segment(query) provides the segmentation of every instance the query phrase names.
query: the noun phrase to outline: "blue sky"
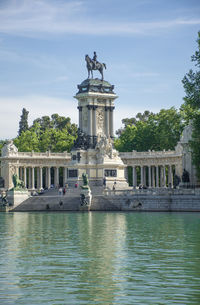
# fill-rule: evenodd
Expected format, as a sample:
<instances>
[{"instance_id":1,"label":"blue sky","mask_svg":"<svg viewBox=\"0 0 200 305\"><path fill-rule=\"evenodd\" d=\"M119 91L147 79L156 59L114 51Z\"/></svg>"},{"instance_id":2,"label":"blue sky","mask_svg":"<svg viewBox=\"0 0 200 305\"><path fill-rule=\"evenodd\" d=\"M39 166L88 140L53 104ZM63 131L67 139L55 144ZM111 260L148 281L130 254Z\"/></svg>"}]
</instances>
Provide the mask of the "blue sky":
<instances>
[{"instance_id":1,"label":"blue sky","mask_svg":"<svg viewBox=\"0 0 200 305\"><path fill-rule=\"evenodd\" d=\"M146 110L157 112L162 108L179 107L183 102L184 92L181 81L183 77L193 66L190 59L197 47L197 33L200 29L200 2L192 0L86 0L74 1L60 0L0 0L0 65L1 69L0 78L0 139L11 138L17 135L20 116L23 106L29 111L29 124L35 118L55 113L71 117L73 122L78 123L77 102L73 97L77 91L77 85L87 78L87 72L84 58L86 54L93 55L93 51L97 51L98 61L106 63L105 80L115 85L115 91L119 97L116 101L115 120L115 129L120 128L122 118L134 116L138 112ZM93 77L100 77L97 71Z\"/></svg>"}]
</instances>

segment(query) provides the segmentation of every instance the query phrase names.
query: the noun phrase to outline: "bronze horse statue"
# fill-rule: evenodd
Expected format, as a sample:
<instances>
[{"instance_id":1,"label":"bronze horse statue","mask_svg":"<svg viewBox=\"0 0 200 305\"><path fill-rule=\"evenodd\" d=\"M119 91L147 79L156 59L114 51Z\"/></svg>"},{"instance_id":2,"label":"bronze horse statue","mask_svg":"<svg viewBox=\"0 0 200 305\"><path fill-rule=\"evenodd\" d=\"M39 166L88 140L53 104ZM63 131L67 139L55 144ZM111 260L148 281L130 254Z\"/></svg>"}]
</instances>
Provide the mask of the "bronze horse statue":
<instances>
[{"instance_id":1,"label":"bronze horse statue","mask_svg":"<svg viewBox=\"0 0 200 305\"><path fill-rule=\"evenodd\" d=\"M88 55L85 55L86 65L88 72L88 78L90 78L90 73L93 79L93 70L98 70L100 73L102 77L101 79L103 82L104 77L103 75L103 71L104 67L106 70L106 65L105 63L101 63L97 61L96 60L96 64Z\"/></svg>"}]
</instances>

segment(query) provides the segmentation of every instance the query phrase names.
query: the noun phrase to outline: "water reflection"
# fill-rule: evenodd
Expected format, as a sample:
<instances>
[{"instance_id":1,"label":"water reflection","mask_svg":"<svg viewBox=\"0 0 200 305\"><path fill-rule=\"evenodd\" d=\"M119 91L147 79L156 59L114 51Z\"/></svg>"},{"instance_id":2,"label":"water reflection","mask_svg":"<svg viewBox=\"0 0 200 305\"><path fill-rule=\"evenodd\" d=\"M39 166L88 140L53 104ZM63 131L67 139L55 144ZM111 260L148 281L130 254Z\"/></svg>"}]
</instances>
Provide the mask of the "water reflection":
<instances>
[{"instance_id":1,"label":"water reflection","mask_svg":"<svg viewBox=\"0 0 200 305\"><path fill-rule=\"evenodd\" d=\"M1 213L0 218L0 272L0 304L128 304L199 304L200 296L199 292L200 280L200 214L140 213L26 213L5 214Z\"/></svg>"}]
</instances>

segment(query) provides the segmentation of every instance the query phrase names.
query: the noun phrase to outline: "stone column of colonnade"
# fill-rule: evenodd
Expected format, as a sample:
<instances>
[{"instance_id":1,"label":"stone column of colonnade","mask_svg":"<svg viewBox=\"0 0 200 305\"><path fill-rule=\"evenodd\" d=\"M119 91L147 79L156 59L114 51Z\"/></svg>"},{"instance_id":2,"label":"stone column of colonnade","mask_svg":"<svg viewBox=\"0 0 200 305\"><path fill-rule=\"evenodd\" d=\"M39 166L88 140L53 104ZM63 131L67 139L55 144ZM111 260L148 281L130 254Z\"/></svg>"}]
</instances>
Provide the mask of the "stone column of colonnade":
<instances>
[{"instance_id":1,"label":"stone column of colonnade","mask_svg":"<svg viewBox=\"0 0 200 305\"><path fill-rule=\"evenodd\" d=\"M139 184L148 186L150 188L168 187L166 186L171 187L173 186L173 171L172 166L174 165L147 165L149 166L132 166L132 173L133 187L136 187L138 183L137 182L137 167L140 169L140 179ZM147 182L146 178L148 178Z\"/></svg>"}]
</instances>

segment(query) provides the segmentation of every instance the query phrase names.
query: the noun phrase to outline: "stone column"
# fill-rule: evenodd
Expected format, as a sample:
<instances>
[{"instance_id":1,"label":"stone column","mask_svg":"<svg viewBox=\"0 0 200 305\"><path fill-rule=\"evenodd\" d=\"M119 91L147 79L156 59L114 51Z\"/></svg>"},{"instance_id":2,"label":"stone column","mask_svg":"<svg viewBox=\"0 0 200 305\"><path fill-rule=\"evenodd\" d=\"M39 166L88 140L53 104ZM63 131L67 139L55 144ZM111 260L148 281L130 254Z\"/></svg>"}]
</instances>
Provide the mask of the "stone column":
<instances>
[{"instance_id":1,"label":"stone column","mask_svg":"<svg viewBox=\"0 0 200 305\"><path fill-rule=\"evenodd\" d=\"M92 138L93 132L92 127L93 127L92 112L93 106L91 105L87 105L88 111L88 139L89 137L88 142L90 148L92 145Z\"/></svg>"},{"instance_id":2,"label":"stone column","mask_svg":"<svg viewBox=\"0 0 200 305\"><path fill-rule=\"evenodd\" d=\"M156 166L156 187L159 187L159 166Z\"/></svg>"},{"instance_id":3,"label":"stone column","mask_svg":"<svg viewBox=\"0 0 200 305\"><path fill-rule=\"evenodd\" d=\"M164 164L163 169L163 186L166 187L166 168Z\"/></svg>"},{"instance_id":4,"label":"stone column","mask_svg":"<svg viewBox=\"0 0 200 305\"><path fill-rule=\"evenodd\" d=\"M170 188L170 183L172 188L173 186L173 180L172 169L172 165L169 165L168 172L168 183Z\"/></svg>"},{"instance_id":5,"label":"stone column","mask_svg":"<svg viewBox=\"0 0 200 305\"><path fill-rule=\"evenodd\" d=\"M96 114L96 110L98 107L99 106L95 105L93 107L93 144L95 148L97 141L97 125Z\"/></svg>"},{"instance_id":6,"label":"stone column","mask_svg":"<svg viewBox=\"0 0 200 305\"><path fill-rule=\"evenodd\" d=\"M110 135L109 130L109 124L110 126L109 122L110 116L109 111L110 107L105 106L105 132L107 137L111 136Z\"/></svg>"},{"instance_id":7,"label":"stone column","mask_svg":"<svg viewBox=\"0 0 200 305\"><path fill-rule=\"evenodd\" d=\"M39 185L39 189L42 189L43 187L43 168L41 167L40 166L39 171L40 182Z\"/></svg>"},{"instance_id":8,"label":"stone column","mask_svg":"<svg viewBox=\"0 0 200 305\"><path fill-rule=\"evenodd\" d=\"M116 107L112 106L110 108L110 132L109 133L111 138L114 138L113 125L113 120L114 108Z\"/></svg>"},{"instance_id":9,"label":"stone column","mask_svg":"<svg viewBox=\"0 0 200 305\"><path fill-rule=\"evenodd\" d=\"M151 166L148 166L148 183L149 187L152 187L152 183L151 174Z\"/></svg>"},{"instance_id":10,"label":"stone column","mask_svg":"<svg viewBox=\"0 0 200 305\"><path fill-rule=\"evenodd\" d=\"M65 166L63 169L63 188L67 182L67 169Z\"/></svg>"},{"instance_id":11,"label":"stone column","mask_svg":"<svg viewBox=\"0 0 200 305\"><path fill-rule=\"evenodd\" d=\"M82 131L82 106L78 106L77 108L79 109L79 127Z\"/></svg>"},{"instance_id":12,"label":"stone column","mask_svg":"<svg viewBox=\"0 0 200 305\"><path fill-rule=\"evenodd\" d=\"M54 169L54 186L57 187L58 187L59 183L59 169L60 168L56 167Z\"/></svg>"},{"instance_id":13,"label":"stone column","mask_svg":"<svg viewBox=\"0 0 200 305\"><path fill-rule=\"evenodd\" d=\"M91 105L87 105L88 111L88 135L91 136L92 136L92 124L93 126L92 121L92 112L93 106Z\"/></svg>"},{"instance_id":14,"label":"stone column","mask_svg":"<svg viewBox=\"0 0 200 305\"><path fill-rule=\"evenodd\" d=\"M31 171L32 169L32 174L31 185L31 189L35 189L35 167L32 167Z\"/></svg>"},{"instance_id":15,"label":"stone column","mask_svg":"<svg viewBox=\"0 0 200 305\"><path fill-rule=\"evenodd\" d=\"M136 166L133 166L132 169L133 172L132 173L133 185L134 189L137 185L137 177Z\"/></svg>"},{"instance_id":16,"label":"stone column","mask_svg":"<svg viewBox=\"0 0 200 305\"><path fill-rule=\"evenodd\" d=\"M29 166L28 170L28 174L29 180L28 187L30 190L32 185L31 182L31 169Z\"/></svg>"},{"instance_id":17,"label":"stone column","mask_svg":"<svg viewBox=\"0 0 200 305\"><path fill-rule=\"evenodd\" d=\"M141 166L140 170L141 176L141 180L140 182L143 186L144 182L144 168L145 167Z\"/></svg>"},{"instance_id":18,"label":"stone column","mask_svg":"<svg viewBox=\"0 0 200 305\"><path fill-rule=\"evenodd\" d=\"M144 166L143 169L143 184L146 186L147 185L146 180L146 166Z\"/></svg>"},{"instance_id":19,"label":"stone column","mask_svg":"<svg viewBox=\"0 0 200 305\"><path fill-rule=\"evenodd\" d=\"M26 188L27 186L27 170L25 166L24 168L24 184Z\"/></svg>"},{"instance_id":20,"label":"stone column","mask_svg":"<svg viewBox=\"0 0 200 305\"><path fill-rule=\"evenodd\" d=\"M51 167L48 167L47 170L47 188L50 189L51 185Z\"/></svg>"},{"instance_id":21,"label":"stone column","mask_svg":"<svg viewBox=\"0 0 200 305\"><path fill-rule=\"evenodd\" d=\"M37 174L36 179L37 189L39 189L39 185L40 181L39 176L39 167L37 167L36 170L36 176Z\"/></svg>"},{"instance_id":22,"label":"stone column","mask_svg":"<svg viewBox=\"0 0 200 305\"><path fill-rule=\"evenodd\" d=\"M153 166L152 169L152 186L155 187L155 166Z\"/></svg>"}]
</instances>

